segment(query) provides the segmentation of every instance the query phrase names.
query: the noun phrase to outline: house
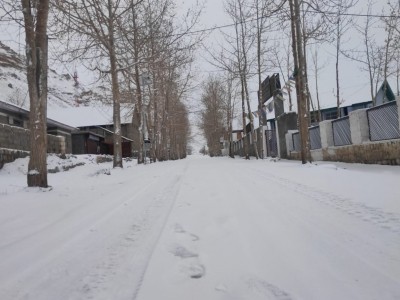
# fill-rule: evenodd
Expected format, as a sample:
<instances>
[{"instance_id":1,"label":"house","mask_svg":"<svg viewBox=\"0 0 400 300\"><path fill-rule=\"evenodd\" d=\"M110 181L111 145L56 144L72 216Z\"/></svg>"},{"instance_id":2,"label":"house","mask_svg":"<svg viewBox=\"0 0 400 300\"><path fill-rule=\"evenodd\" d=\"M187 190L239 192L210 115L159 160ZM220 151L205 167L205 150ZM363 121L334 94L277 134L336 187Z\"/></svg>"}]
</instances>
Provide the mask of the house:
<instances>
[{"instance_id":1,"label":"house","mask_svg":"<svg viewBox=\"0 0 400 300\"><path fill-rule=\"evenodd\" d=\"M47 130L48 136L48 153L96 154L113 154L113 133L114 129L112 115L112 106L106 106L86 107L71 107L67 108L55 107L48 108ZM6 102L0 101L0 126L0 145L0 149L9 149L27 152L30 150L29 139L29 111L25 109ZM132 140L126 136L131 136L131 122L130 105L125 105L121 110L122 149L124 158L132 155ZM60 137L64 140L60 143Z\"/></svg>"},{"instance_id":2,"label":"house","mask_svg":"<svg viewBox=\"0 0 400 300\"><path fill-rule=\"evenodd\" d=\"M387 102L393 101L395 100L395 96L388 82L385 80L380 87L375 97L375 105L379 105L383 104ZM387 89L386 90L386 91L383 90Z\"/></svg>"},{"instance_id":3,"label":"house","mask_svg":"<svg viewBox=\"0 0 400 300\"><path fill-rule=\"evenodd\" d=\"M388 82L386 80L380 87L375 97L375 106L383 104L395 100L395 96ZM337 107L336 107L325 108L321 109L321 120L318 121L318 111L313 111L310 113L311 117L311 123L315 124L321 121L338 119L337 111ZM372 101L361 102L355 103L351 105L346 106L342 106L339 108L340 112L340 117L344 117L349 115L353 111L360 109L370 108L374 105ZM384 93L385 85L386 83L386 93Z\"/></svg>"},{"instance_id":4,"label":"house","mask_svg":"<svg viewBox=\"0 0 400 300\"><path fill-rule=\"evenodd\" d=\"M25 109L6 102L0 101L0 124L3 124L0 136L0 148L14 149L16 150L29 151L30 148L29 143L29 136L28 132L29 126L29 111ZM47 117L47 132L50 138L48 138L48 152L58 153L61 152L57 141L53 137L58 137L62 136L65 140L65 153L71 153L72 149L72 141L71 137L72 133L77 130L77 128Z\"/></svg>"},{"instance_id":5,"label":"house","mask_svg":"<svg viewBox=\"0 0 400 300\"><path fill-rule=\"evenodd\" d=\"M337 108L336 106L334 107L324 108L320 110L321 116L321 120L318 120L318 111L311 111L310 114L311 120L311 124L316 124L320 121L331 120L337 119L338 118L337 113ZM343 106L339 108L340 112L340 116L343 117L348 116L350 112L360 109L369 108L373 106L373 105L372 101L367 101L365 102L361 102L346 106Z\"/></svg>"},{"instance_id":6,"label":"house","mask_svg":"<svg viewBox=\"0 0 400 300\"><path fill-rule=\"evenodd\" d=\"M79 130L72 133L72 154L113 154L113 136L114 132L113 117L113 107L110 105L96 105L94 106L84 106L54 109L49 112L50 115L79 129ZM122 153L123 157L128 157L132 156L133 140L128 137L132 136L132 118L133 106L130 104L123 104L121 107L121 124L122 146Z\"/></svg>"}]
</instances>

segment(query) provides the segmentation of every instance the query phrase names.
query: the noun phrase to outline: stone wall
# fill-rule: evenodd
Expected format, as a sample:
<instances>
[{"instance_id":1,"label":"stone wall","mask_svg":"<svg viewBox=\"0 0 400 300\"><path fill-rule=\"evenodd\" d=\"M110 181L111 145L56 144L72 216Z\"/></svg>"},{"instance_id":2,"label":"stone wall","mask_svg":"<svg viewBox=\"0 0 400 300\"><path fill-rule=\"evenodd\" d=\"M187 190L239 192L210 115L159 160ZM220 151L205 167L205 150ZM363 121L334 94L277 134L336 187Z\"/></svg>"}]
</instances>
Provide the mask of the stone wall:
<instances>
[{"instance_id":1,"label":"stone wall","mask_svg":"<svg viewBox=\"0 0 400 300\"><path fill-rule=\"evenodd\" d=\"M335 149L326 148L322 150L323 161L339 161L353 163L379 164L388 165L400 165L400 140L389 140L391 141L374 142L356 145L352 145L339 147L335 147Z\"/></svg>"},{"instance_id":2,"label":"stone wall","mask_svg":"<svg viewBox=\"0 0 400 300\"><path fill-rule=\"evenodd\" d=\"M29 155L30 148L29 143L30 136L29 135L29 130L22 128L8 125L4 124L0 124L0 167L2 167L5 163L14 161L16 158L25 157ZM47 134L48 139L47 152L49 153L66 154L66 138L63 136L56 136Z\"/></svg>"},{"instance_id":3,"label":"stone wall","mask_svg":"<svg viewBox=\"0 0 400 300\"><path fill-rule=\"evenodd\" d=\"M311 150L311 156L313 161L336 161L352 163L377 164L388 165L400 165L400 139L376 142L369 142L357 145L352 145L336 147L327 147L315 150ZM301 160L300 152L290 151L288 159Z\"/></svg>"},{"instance_id":4,"label":"stone wall","mask_svg":"<svg viewBox=\"0 0 400 300\"><path fill-rule=\"evenodd\" d=\"M4 124L0 124L0 148L16 149L17 150L29 151L29 130L22 128L8 125Z\"/></svg>"}]
</instances>

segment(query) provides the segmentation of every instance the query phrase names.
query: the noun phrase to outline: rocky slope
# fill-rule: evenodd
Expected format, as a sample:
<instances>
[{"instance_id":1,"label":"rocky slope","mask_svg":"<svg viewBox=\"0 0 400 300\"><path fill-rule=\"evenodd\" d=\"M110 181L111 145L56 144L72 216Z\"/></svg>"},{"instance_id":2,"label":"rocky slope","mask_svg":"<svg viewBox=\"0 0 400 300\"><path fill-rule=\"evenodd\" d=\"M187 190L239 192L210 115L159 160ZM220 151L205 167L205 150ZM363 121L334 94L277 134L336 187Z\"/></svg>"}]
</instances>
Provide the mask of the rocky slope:
<instances>
[{"instance_id":1,"label":"rocky slope","mask_svg":"<svg viewBox=\"0 0 400 300\"><path fill-rule=\"evenodd\" d=\"M48 84L48 106L50 110L53 107L61 107L86 106L95 102L105 101L110 93L103 87L87 88L81 84L77 84L72 74L59 74L52 69L53 65L49 65ZM25 64L24 57L18 54L9 47L0 41L0 101L11 103L29 110L29 100Z\"/></svg>"}]
</instances>

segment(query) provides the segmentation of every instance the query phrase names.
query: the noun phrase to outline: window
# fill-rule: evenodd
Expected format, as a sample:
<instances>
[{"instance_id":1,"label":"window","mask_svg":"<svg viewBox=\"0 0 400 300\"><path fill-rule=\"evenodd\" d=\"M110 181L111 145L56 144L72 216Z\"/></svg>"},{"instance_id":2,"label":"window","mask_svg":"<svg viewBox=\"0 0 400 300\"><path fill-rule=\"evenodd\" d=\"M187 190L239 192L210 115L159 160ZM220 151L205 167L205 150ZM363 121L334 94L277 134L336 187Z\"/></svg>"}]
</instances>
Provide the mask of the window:
<instances>
[{"instance_id":1,"label":"window","mask_svg":"<svg viewBox=\"0 0 400 300\"><path fill-rule=\"evenodd\" d=\"M12 125L14 126L23 127L23 121L18 119L14 119L13 117L12 121Z\"/></svg>"}]
</instances>

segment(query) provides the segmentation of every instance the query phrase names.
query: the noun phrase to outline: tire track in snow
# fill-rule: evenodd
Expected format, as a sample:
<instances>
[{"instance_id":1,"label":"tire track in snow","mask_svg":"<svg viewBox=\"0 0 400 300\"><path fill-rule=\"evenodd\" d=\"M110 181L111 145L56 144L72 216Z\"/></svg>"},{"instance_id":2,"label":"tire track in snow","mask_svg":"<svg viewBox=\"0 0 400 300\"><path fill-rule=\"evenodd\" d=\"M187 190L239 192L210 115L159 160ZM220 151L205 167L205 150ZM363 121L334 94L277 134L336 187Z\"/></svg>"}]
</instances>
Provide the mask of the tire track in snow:
<instances>
[{"instance_id":1,"label":"tire track in snow","mask_svg":"<svg viewBox=\"0 0 400 300\"><path fill-rule=\"evenodd\" d=\"M311 186L304 184L285 178L277 176L273 174L261 171L257 169L252 169L257 173L268 180L276 183L295 192L321 203L330 206L347 214L355 217L364 221L378 226L385 230L387 230L400 235L400 216L394 213L387 213L378 208L375 208L362 203L352 201L351 199L342 197L335 194L323 191Z\"/></svg>"},{"instance_id":2,"label":"tire track in snow","mask_svg":"<svg viewBox=\"0 0 400 300\"><path fill-rule=\"evenodd\" d=\"M69 299L101 299L108 300L107 295L114 294L116 299L135 299L141 287L148 264L170 214L175 204L175 200L180 188L181 179L186 169L181 174L174 176L167 180L160 178L158 182L153 182L142 189L140 193L135 193L135 198L145 198L152 193L151 188L155 186L162 186L162 188L158 191L145 209L132 217L135 221L131 223L129 231L124 233L119 237L118 242L108 247L106 255L101 261L91 268L89 273L83 278L78 287L77 294ZM161 180L166 181L160 183Z\"/></svg>"},{"instance_id":3,"label":"tire track in snow","mask_svg":"<svg viewBox=\"0 0 400 300\"><path fill-rule=\"evenodd\" d=\"M87 244L86 239L96 243L105 237L100 237L93 241L91 236L100 228L109 222L115 215L124 210L127 204L126 198L136 197L151 186L151 181L135 190L121 195L116 200L97 210L91 209L96 201L90 201L71 208L66 213L61 215L50 223L43 226L11 244L7 245L7 252L2 251L8 258L2 267L9 269L13 265L20 267L24 263L30 267L20 271L16 270L8 275L7 279L3 283L4 289L0 285L0 298L3 293L10 295L10 299L32 299L55 298L48 294L54 293L55 289L37 289L41 285L49 285L56 286L62 291L73 288L62 282L66 274L73 273L76 277L74 286L79 286L82 278L87 271L82 269L86 262L82 259L88 250L93 250L93 245ZM81 296L64 295L62 299L81 299ZM85 212L91 212L87 216L69 219L75 214L81 215ZM67 254L71 252L77 253L76 257L72 258ZM18 256L12 254L14 248L21 249L16 252ZM55 234L58 227L63 229ZM43 239L43 236L50 236L52 237ZM38 255L38 253L46 253L46 255ZM39 272L42 276L36 276Z\"/></svg>"},{"instance_id":4,"label":"tire track in snow","mask_svg":"<svg viewBox=\"0 0 400 300\"><path fill-rule=\"evenodd\" d=\"M157 233L149 244L146 250L147 255L146 256L140 271L140 275L135 287L132 299L136 300L139 293L145 277L146 272L148 268L151 258L165 228L172 211L175 205L177 197L179 193L183 178L188 168L188 164L186 164L183 172L174 179L172 186L168 185L166 189L162 191L159 202L163 202L166 200L170 200L170 204L166 213L162 219L159 225L159 230L156 231ZM155 230L152 231L155 232Z\"/></svg>"}]
</instances>

